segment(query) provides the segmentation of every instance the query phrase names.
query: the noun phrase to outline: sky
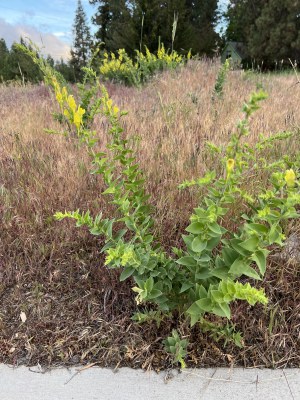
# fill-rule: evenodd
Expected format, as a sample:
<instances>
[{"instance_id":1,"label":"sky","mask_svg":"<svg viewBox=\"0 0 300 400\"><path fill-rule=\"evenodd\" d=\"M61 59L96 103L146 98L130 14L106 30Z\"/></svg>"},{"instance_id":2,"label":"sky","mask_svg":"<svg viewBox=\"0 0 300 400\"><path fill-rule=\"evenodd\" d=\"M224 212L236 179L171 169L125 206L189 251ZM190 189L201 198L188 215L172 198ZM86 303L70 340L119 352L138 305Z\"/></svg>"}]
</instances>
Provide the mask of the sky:
<instances>
[{"instance_id":1,"label":"sky","mask_svg":"<svg viewBox=\"0 0 300 400\"><path fill-rule=\"evenodd\" d=\"M50 54L54 59L58 60L62 57L66 61L69 57L71 44L73 39L72 30L77 4L77 0L0 0L0 38L4 38L9 48L14 41L19 42L21 36L24 38L28 37L37 45L41 48L44 54ZM90 5L88 0L82 0L82 4L87 16L92 32L96 29L91 25L91 18L95 13L96 7ZM220 3L225 3L229 0L221 0Z\"/></svg>"},{"instance_id":2,"label":"sky","mask_svg":"<svg viewBox=\"0 0 300 400\"><path fill-rule=\"evenodd\" d=\"M69 56L71 46L73 37L72 34L72 28L74 21L75 13L77 6L77 0L0 0L0 38L4 38L9 48L14 41L19 42L20 37L28 37L42 49L43 53L51 55L54 59L58 59L62 58L66 60ZM96 8L90 5L88 0L82 0L82 4L88 18L91 28L93 27L90 21L95 12Z\"/></svg>"}]
</instances>

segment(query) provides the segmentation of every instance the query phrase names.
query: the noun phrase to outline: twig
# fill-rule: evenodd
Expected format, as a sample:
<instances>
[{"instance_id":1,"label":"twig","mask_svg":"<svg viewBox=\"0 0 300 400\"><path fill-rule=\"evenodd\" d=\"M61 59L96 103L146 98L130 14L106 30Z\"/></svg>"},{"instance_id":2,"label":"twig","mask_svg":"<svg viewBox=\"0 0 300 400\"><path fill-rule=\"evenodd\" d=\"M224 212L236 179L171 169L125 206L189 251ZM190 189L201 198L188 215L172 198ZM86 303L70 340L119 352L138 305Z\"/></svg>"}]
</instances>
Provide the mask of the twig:
<instances>
[{"instance_id":1,"label":"twig","mask_svg":"<svg viewBox=\"0 0 300 400\"><path fill-rule=\"evenodd\" d=\"M72 379L83 371L88 369L96 365L98 363L94 362L96 363L92 363L77 370L76 371L64 384L65 385L69 383Z\"/></svg>"},{"instance_id":2,"label":"twig","mask_svg":"<svg viewBox=\"0 0 300 400\"><path fill-rule=\"evenodd\" d=\"M295 73L297 80L297 82L289 87L288 89L298 84L300 84L300 80L298 75L296 67L293 63L289 57L289 60Z\"/></svg>"}]
</instances>

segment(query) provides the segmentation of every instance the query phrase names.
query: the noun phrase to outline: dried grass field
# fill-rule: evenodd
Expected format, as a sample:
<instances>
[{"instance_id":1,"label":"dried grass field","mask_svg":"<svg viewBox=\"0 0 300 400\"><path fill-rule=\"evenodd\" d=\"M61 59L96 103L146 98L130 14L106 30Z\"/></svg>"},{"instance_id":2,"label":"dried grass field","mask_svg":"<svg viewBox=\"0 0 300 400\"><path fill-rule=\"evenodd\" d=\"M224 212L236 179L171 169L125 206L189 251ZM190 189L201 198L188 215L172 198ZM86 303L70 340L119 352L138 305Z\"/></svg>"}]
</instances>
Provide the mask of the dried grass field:
<instances>
[{"instance_id":1,"label":"dried grass field","mask_svg":"<svg viewBox=\"0 0 300 400\"><path fill-rule=\"evenodd\" d=\"M130 317L137 308L130 284L118 282L119 271L105 268L101 251L101 239L93 237L86 231L76 229L70 221L56 222L52 215L57 211L81 209L97 212L101 209L108 213L107 206L101 196L102 184L98 177L89 174L90 160L83 150L63 136L46 134L43 129L59 127L50 115L56 107L49 89L42 86L0 86L0 93L0 329L0 362L32 365L38 362L46 366L96 363L101 366L127 366L159 369L170 366L170 360L163 348L161 341L177 323L181 334L188 337L190 343L187 364L191 366L224 366L229 365L279 367L300 366L300 263L285 252L278 256L271 255L265 279L260 285L264 287L269 298L269 306L251 306L237 302L233 308L233 321L244 334L245 347L241 349L215 341L196 327L191 329L181 318L163 321L159 327L154 323L143 325L134 324ZM212 95L219 65L217 61L193 61L183 69L162 74L142 89L106 84L108 91L117 104L129 113L123 120L126 134L135 148L147 182L147 190L155 207L156 233L166 249L182 245L181 237L192 209L196 206L199 193L195 190L179 191L177 187L183 180L202 176L215 162L205 146L207 140L220 145L227 142L238 121L242 117L241 106L258 84L263 86L269 97L251 119L251 140L255 140L260 133L269 134L282 131L300 132L300 85L295 85L295 76L291 74L256 74L233 70L229 74L223 99L212 102ZM290 154L300 152L299 135L285 142L280 142L276 148L277 154ZM101 139L101 146L106 144L106 125L100 118L95 127ZM294 222L286 226L286 235L296 237L300 227ZM263 174L249 180L249 187L264 179ZM20 313L25 313L27 321L21 322ZM234 224L234 209L229 222Z\"/></svg>"}]
</instances>

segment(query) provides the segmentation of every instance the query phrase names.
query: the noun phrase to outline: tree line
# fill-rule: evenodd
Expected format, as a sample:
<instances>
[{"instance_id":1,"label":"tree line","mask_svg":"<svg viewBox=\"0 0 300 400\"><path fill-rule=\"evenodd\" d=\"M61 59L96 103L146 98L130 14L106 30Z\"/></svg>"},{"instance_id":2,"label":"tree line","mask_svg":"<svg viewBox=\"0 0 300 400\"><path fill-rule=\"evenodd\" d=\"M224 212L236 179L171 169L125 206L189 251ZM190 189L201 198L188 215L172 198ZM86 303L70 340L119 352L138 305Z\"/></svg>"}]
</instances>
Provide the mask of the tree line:
<instances>
[{"instance_id":1,"label":"tree line","mask_svg":"<svg viewBox=\"0 0 300 400\"><path fill-rule=\"evenodd\" d=\"M255 60L260 63L264 63L267 68L273 68L279 62L288 63L290 59L299 65L300 59L300 0L230 0L228 8L225 15L228 24L225 34L226 40L236 41L244 43L246 47L249 59Z\"/></svg>"},{"instance_id":2,"label":"tree line","mask_svg":"<svg viewBox=\"0 0 300 400\"><path fill-rule=\"evenodd\" d=\"M43 77L38 66L33 61L31 58L18 48L17 43L13 43L10 49L8 47L4 39L0 37L0 82L15 81L38 83L43 80ZM75 82L76 79L74 71L71 65L62 59L59 61L55 61L49 54L46 58L49 64L64 76L65 79L70 82ZM30 48L32 47L28 44L20 37L20 43Z\"/></svg>"},{"instance_id":3,"label":"tree line","mask_svg":"<svg viewBox=\"0 0 300 400\"><path fill-rule=\"evenodd\" d=\"M129 55L134 55L135 49L144 50L146 45L151 52L156 52L160 43L164 43L165 47L170 49L174 48L178 52L185 55L191 49L192 54L205 55L209 57L219 54L226 42L231 41L243 43L247 51L248 58L263 63L267 68L272 68L276 62L288 62L288 58L299 63L300 59L300 0L229 0L227 10L221 13L218 7L218 0L89 0L90 4L94 6L95 12L91 22L96 26L96 33L92 36L86 14L80 0L78 0L73 27L73 42L69 62L55 61L48 55L48 61L69 81L73 82L82 80L82 73L81 68L87 65L95 48L114 52L123 47ZM39 71L25 55L20 53L15 45L8 49L4 39L0 39L0 80L23 79L36 82L41 79ZM218 33L218 27L223 26L222 34Z\"/></svg>"}]
</instances>

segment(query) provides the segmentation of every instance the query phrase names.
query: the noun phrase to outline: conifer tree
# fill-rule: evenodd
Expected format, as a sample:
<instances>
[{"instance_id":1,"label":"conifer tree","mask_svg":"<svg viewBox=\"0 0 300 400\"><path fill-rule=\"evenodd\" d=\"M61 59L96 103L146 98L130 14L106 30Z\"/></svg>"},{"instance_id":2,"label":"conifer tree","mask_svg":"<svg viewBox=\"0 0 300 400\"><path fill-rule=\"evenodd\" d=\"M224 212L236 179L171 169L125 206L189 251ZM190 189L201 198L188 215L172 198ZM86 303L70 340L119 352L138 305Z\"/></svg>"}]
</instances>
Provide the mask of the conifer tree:
<instances>
[{"instance_id":1,"label":"conifer tree","mask_svg":"<svg viewBox=\"0 0 300 400\"><path fill-rule=\"evenodd\" d=\"M97 10L92 20L94 24L98 27L95 37L98 44L102 43L107 51L115 51L123 47L129 54L133 54L135 49L137 48L138 36L138 32L134 25L133 16L134 2L127 0L90 0L90 4L97 6Z\"/></svg>"},{"instance_id":2,"label":"conifer tree","mask_svg":"<svg viewBox=\"0 0 300 400\"><path fill-rule=\"evenodd\" d=\"M220 39L219 35L215 32L215 27L218 21L219 16L218 13L218 0L208 0L204 1L202 0L186 0L186 6L189 11L189 14L188 18L190 22L193 32L191 43L190 47L191 47L194 53L198 53L200 55L204 54L208 56L212 56L215 50Z\"/></svg>"},{"instance_id":3,"label":"conifer tree","mask_svg":"<svg viewBox=\"0 0 300 400\"><path fill-rule=\"evenodd\" d=\"M227 40L241 42L247 44L249 37L250 31L255 23L256 19L260 16L265 2L265 0L230 0L228 6L225 16L228 22L225 36Z\"/></svg>"},{"instance_id":4,"label":"conifer tree","mask_svg":"<svg viewBox=\"0 0 300 400\"><path fill-rule=\"evenodd\" d=\"M217 19L218 0L170 0L166 1L156 0L90 0L90 3L98 7L92 22L99 27L96 35L98 40L105 43L106 49L114 51L120 48L124 48L129 53L134 53L134 49L139 49L142 43L141 50L146 46L154 53L158 48L159 42L164 44L166 48L172 49L172 32L174 17L178 18L176 34L174 44L174 49L183 53L187 53L191 47L194 53L211 55L215 47L219 37L215 30Z\"/></svg>"},{"instance_id":5,"label":"conifer tree","mask_svg":"<svg viewBox=\"0 0 300 400\"><path fill-rule=\"evenodd\" d=\"M249 51L251 56L259 62L262 62L269 67L273 68L276 62L283 60L285 64L289 64L288 57L299 64L300 58L300 2L293 0L270 0L265 2L264 6L260 15L256 20L250 31L248 42Z\"/></svg>"},{"instance_id":6,"label":"conifer tree","mask_svg":"<svg viewBox=\"0 0 300 400\"><path fill-rule=\"evenodd\" d=\"M42 74L38 66L34 62L30 56L24 53L18 46L16 42L14 42L11 47L9 54L7 58L7 80L19 80L25 82L33 82L35 83L40 81L43 79ZM20 44L27 47L32 50L31 45L26 43L24 39L21 36Z\"/></svg>"},{"instance_id":7,"label":"conifer tree","mask_svg":"<svg viewBox=\"0 0 300 400\"><path fill-rule=\"evenodd\" d=\"M300 4L299 0L230 0L229 6L226 15L228 20L228 24L226 32L226 39L236 41L242 42L246 45L250 59L260 64L263 62L264 67L274 68L277 62L282 60L289 64L288 57L299 62L300 60Z\"/></svg>"},{"instance_id":8,"label":"conifer tree","mask_svg":"<svg viewBox=\"0 0 300 400\"><path fill-rule=\"evenodd\" d=\"M77 81L81 80L83 75L82 71L82 67L86 66L90 58L91 47L92 43L91 38L90 29L87 23L87 17L82 5L81 0L78 0L74 23L73 28L73 35L74 37L73 46L71 50L71 57L70 64L73 68L75 77Z\"/></svg>"},{"instance_id":9,"label":"conifer tree","mask_svg":"<svg viewBox=\"0 0 300 400\"><path fill-rule=\"evenodd\" d=\"M108 32L109 26L111 19L112 10L111 9L111 2L108 0L104 0L99 2L98 0L90 0L90 4L95 5L99 4L96 12L92 19L93 24L94 24L99 27L98 28L97 32L95 33L95 37L99 43L102 42L102 43L106 43L108 36Z\"/></svg>"},{"instance_id":10,"label":"conifer tree","mask_svg":"<svg viewBox=\"0 0 300 400\"><path fill-rule=\"evenodd\" d=\"M8 72L9 74L8 67L8 63L9 51L6 44L5 40L2 37L0 40L0 82L8 79Z\"/></svg>"}]
</instances>

